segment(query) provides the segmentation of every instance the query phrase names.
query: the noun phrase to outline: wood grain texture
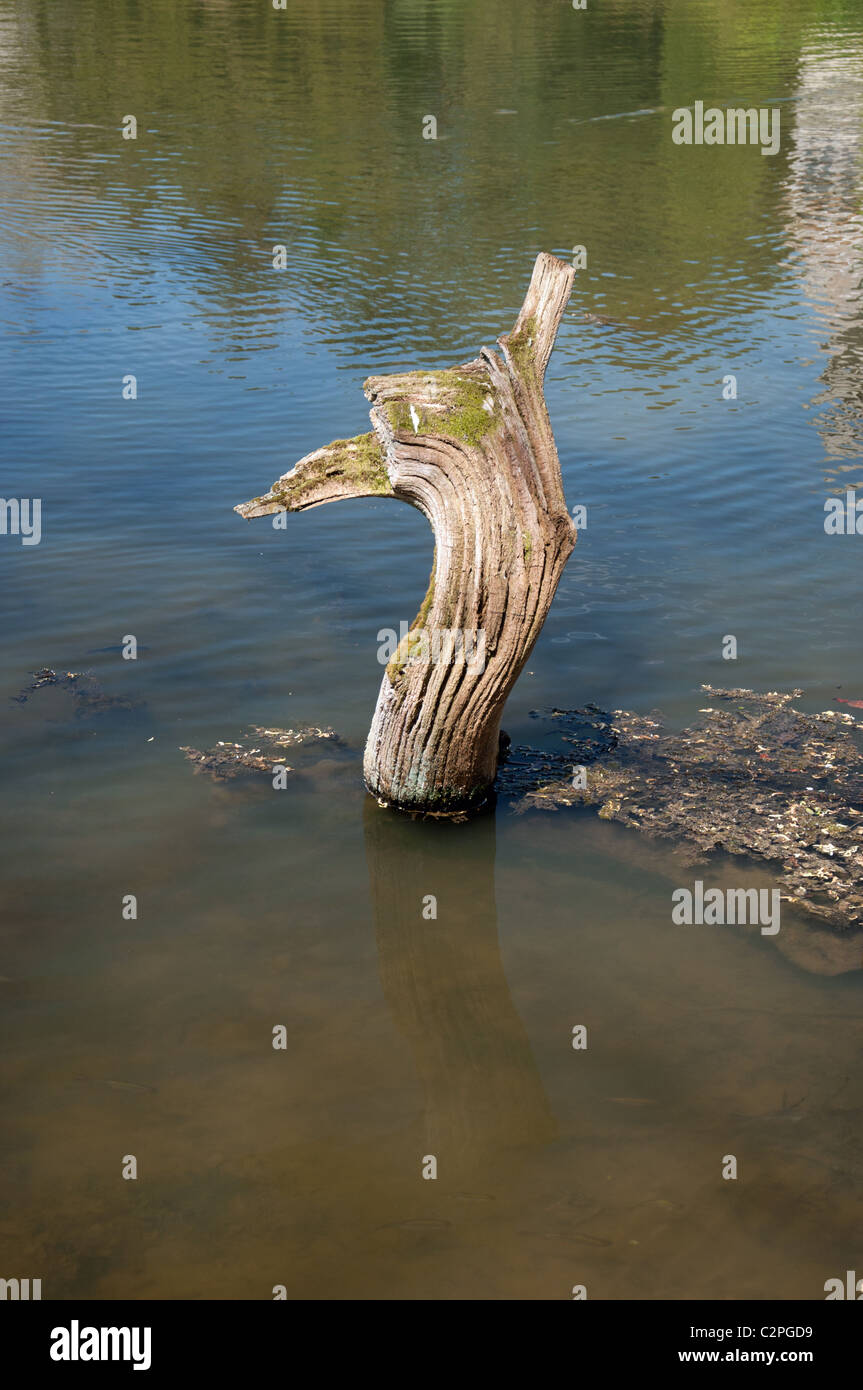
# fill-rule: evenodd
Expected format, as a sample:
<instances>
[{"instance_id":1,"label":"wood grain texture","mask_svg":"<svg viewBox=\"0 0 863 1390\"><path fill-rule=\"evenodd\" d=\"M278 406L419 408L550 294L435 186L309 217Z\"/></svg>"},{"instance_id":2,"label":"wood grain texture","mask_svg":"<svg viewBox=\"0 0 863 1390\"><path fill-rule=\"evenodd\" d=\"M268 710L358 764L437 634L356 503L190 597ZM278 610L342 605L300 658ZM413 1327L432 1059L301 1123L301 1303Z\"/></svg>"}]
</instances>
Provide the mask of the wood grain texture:
<instances>
[{"instance_id":1,"label":"wood grain texture","mask_svg":"<svg viewBox=\"0 0 863 1390\"><path fill-rule=\"evenodd\" d=\"M435 535L435 561L428 592L413 626L386 668L366 746L363 771L367 787L382 803L413 811L449 816L483 804L496 775L500 723L504 705L539 635L577 534L564 500L559 461L543 393L544 374L573 282L574 268L544 252L537 257L527 295L513 330L498 340L500 353L483 346L477 359L447 371L418 371L370 378L365 385L374 433L336 442L304 458L265 495L235 509L246 517L306 508L344 497L387 496L412 504L426 516Z\"/></svg>"}]
</instances>

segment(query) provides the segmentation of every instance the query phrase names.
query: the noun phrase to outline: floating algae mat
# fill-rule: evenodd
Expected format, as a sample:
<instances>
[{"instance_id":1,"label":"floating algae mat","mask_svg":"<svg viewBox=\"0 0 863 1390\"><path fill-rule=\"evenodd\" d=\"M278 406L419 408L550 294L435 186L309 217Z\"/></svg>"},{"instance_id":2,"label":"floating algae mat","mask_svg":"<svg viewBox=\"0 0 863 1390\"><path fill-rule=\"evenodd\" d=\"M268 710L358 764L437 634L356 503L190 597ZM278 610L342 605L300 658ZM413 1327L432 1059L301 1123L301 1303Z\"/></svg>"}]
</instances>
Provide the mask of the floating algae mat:
<instances>
[{"instance_id":1,"label":"floating algae mat","mask_svg":"<svg viewBox=\"0 0 863 1390\"><path fill-rule=\"evenodd\" d=\"M841 712L802 713L791 704L803 694L700 687L716 705L700 710L700 720L678 733L664 733L660 719L619 710L606 713L593 706L573 711L556 710L535 716L552 725L567 751L543 752L521 747L513 748L499 775L498 790L515 798L515 811L550 810L580 805L598 808L599 816L655 836L679 841L696 863L712 850L758 858L778 867L785 898L836 926L851 927L863 924L863 758L855 740L856 720Z\"/></svg>"},{"instance_id":2,"label":"floating algae mat","mask_svg":"<svg viewBox=\"0 0 863 1390\"><path fill-rule=\"evenodd\" d=\"M97 678L88 672L56 671L52 668L44 667L32 673L33 679L12 699L19 704L27 704L35 693L50 688L58 690L71 697L73 710L76 717L118 710L122 711L139 709L142 702L106 694Z\"/></svg>"},{"instance_id":3,"label":"floating algae mat","mask_svg":"<svg viewBox=\"0 0 863 1390\"><path fill-rule=\"evenodd\" d=\"M213 748L202 751L185 745L180 750L194 766L196 772L208 775L216 781L230 781L248 774L261 773L271 777L276 767L281 767L287 775L297 770L285 762L286 754L305 748L319 748L322 744L334 749L345 748L344 740L333 729L301 725L296 728L286 729L253 725L241 741L221 741Z\"/></svg>"}]
</instances>

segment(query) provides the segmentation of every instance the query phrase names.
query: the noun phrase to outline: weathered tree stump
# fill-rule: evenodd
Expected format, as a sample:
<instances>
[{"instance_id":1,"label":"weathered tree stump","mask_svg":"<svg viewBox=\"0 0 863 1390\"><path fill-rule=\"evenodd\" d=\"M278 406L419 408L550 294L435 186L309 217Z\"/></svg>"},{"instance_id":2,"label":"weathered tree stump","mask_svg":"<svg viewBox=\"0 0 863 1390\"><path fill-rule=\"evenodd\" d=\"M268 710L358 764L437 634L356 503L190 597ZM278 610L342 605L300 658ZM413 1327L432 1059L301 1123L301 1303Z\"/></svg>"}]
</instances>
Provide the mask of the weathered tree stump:
<instances>
[{"instance_id":1,"label":"weathered tree stump","mask_svg":"<svg viewBox=\"0 0 863 1390\"><path fill-rule=\"evenodd\" d=\"M374 432L332 443L302 459L264 495L235 508L245 518L303 510L342 498L389 496L417 507L428 518L435 536L435 566L420 612L386 668L365 750L364 775L367 787L380 801L408 810L447 814L477 806L486 799L496 776L500 722L504 705L539 635L577 534L564 500L558 457L543 394L544 374L574 278L574 268L544 252L537 258L527 295L512 332L498 339L501 355L483 346L477 359L456 368L371 377L365 384Z\"/></svg>"}]
</instances>

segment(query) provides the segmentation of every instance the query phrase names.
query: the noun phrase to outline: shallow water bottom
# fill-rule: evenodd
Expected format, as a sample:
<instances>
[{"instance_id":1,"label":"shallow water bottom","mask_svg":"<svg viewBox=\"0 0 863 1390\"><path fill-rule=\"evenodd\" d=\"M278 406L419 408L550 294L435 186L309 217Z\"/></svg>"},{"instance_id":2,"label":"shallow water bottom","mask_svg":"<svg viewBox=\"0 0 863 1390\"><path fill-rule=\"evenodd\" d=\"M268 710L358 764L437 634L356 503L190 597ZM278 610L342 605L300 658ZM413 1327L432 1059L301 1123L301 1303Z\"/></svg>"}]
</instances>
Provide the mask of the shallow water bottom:
<instances>
[{"instance_id":1,"label":"shallow water bottom","mask_svg":"<svg viewBox=\"0 0 863 1390\"><path fill-rule=\"evenodd\" d=\"M465 826L419 824L379 810L356 781L277 796L268 789L217 786L181 765L165 779L175 786L142 876L140 846L117 844L97 886L80 881L68 806L43 809L43 830L50 841L55 816L71 829L64 862L45 896L16 892L17 922L1 985L10 1010L0 1162L10 1179L0 1230L21 1277L42 1277L44 1298L271 1298L277 1285L297 1299L566 1299L581 1284L591 1299L824 1298L824 1281L854 1268L863 1203L860 981L845 940L845 974L812 974L811 924L786 912L777 939L747 928L673 926L671 888L692 881L670 850L582 813L492 815ZM696 871L710 883L761 886L767 876L729 862ZM139 920L122 921L119 904L136 854ZM111 810L90 796L79 808L79 834ZM577 1025L587 1028L587 1048L572 1047ZM133 1155L138 1178L122 1177ZM722 1177L733 1155L738 1177Z\"/></svg>"}]
</instances>

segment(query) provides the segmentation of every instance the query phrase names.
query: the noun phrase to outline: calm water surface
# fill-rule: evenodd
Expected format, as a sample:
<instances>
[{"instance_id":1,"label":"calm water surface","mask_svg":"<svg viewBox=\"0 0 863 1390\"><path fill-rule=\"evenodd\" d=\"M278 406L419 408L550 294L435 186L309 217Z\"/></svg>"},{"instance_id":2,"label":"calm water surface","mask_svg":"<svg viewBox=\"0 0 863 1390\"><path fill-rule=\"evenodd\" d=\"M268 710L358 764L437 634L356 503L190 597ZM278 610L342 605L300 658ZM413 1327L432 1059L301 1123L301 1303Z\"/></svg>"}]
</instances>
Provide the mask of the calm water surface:
<instances>
[{"instance_id":1,"label":"calm water surface","mask_svg":"<svg viewBox=\"0 0 863 1390\"><path fill-rule=\"evenodd\" d=\"M464 361L513 324L537 251L588 248L546 381L569 504L586 504L589 519L504 724L516 743L537 740L531 709L596 703L690 720L706 683L805 689L804 709L863 696L858 541L823 534L824 498L863 483L861 276L863 20L851 0L619 0L576 13L565 0L308 0L283 12L236 1L0 0L2 495L44 499L41 545L2 536L2 1086L0 1275L42 1278L44 1298L268 1298L277 1283L293 1298L566 1298L578 1282L595 1298L813 1298L860 1259L863 943L836 945L788 909L775 941L748 930L672 927L670 891L693 878L666 849L584 814L515 817L507 805L470 826L421 826L383 813L362 794L358 761L380 680L376 633L415 615L431 569L432 535L417 513L372 499L319 509L277 530L231 512L315 446L368 428L361 381L372 372ZM330 759L284 793L196 778L179 749L239 737L249 725L332 724L351 749L348 774ZM779 107L781 149L674 147L670 112L693 102ZM136 707L77 719L61 692L10 699L43 666L89 672ZM765 869L723 861L698 872L717 885L771 886ZM138 895L138 922L121 920L122 895ZM737 635L738 663L721 660L723 635ZM138 636L139 660L120 659L123 635ZM438 921L421 919L422 895L438 896ZM724 1154L737 1155L739 1181L721 1180ZM138 1182L121 1180L125 1154L138 1157ZM572 1051L574 1025L588 1026L588 1051ZM438 1156L438 1181L420 1177L425 1154ZM138 140L120 138L124 115L138 117ZM287 246L287 270L272 270L273 245ZM121 398L126 374L138 377L138 400ZM725 375L737 376L738 399L722 400Z\"/></svg>"}]
</instances>

